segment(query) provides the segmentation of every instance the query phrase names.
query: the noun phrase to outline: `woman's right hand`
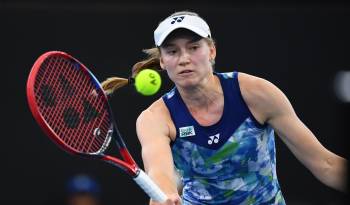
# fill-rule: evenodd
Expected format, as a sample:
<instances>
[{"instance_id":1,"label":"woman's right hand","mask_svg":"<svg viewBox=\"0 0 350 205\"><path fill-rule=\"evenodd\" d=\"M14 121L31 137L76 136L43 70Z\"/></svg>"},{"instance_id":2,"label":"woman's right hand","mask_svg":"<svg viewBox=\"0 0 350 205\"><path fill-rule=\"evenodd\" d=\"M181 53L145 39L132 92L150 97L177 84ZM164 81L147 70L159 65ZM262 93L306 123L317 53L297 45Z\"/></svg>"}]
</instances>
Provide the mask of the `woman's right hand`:
<instances>
[{"instance_id":1,"label":"woman's right hand","mask_svg":"<svg viewBox=\"0 0 350 205\"><path fill-rule=\"evenodd\" d=\"M183 204L181 202L181 197L177 194L171 194L167 196L169 198L163 203L156 202L151 199L150 201L150 205L179 205Z\"/></svg>"}]
</instances>

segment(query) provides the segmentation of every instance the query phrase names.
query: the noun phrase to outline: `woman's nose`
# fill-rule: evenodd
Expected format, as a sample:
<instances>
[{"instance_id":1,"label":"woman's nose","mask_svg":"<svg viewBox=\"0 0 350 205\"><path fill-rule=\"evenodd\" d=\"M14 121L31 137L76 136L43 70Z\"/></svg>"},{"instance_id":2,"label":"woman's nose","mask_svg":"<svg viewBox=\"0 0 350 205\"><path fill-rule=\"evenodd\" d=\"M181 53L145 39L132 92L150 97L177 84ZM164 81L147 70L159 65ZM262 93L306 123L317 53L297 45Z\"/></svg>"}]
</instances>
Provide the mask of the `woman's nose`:
<instances>
[{"instance_id":1,"label":"woman's nose","mask_svg":"<svg viewBox=\"0 0 350 205\"><path fill-rule=\"evenodd\" d=\"M190 56L188 52L184 51L185 52L181 52L180 59L180 60L179 64L182 65L186 65L190 63Z\"/></svg>"}]
</instances>

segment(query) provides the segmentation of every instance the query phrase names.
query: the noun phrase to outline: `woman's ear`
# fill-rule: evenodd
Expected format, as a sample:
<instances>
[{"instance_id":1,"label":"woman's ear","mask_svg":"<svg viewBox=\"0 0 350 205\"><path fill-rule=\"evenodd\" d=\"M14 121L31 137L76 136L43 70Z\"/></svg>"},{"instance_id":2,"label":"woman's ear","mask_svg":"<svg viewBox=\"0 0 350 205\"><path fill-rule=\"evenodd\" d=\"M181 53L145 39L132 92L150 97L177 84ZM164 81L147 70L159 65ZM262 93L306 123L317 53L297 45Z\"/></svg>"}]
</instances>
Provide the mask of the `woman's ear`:
<instances>
[{"instance_id":1,"label":"woman's ear","mask_svg":"<svg viewBox=\"0 0 350 205\"><path fill-rule=\"evenodd\" d=\"M210 50L209 59L210 61L214 61L216 57L216 49L215 45L211 45L213 46L210 46Z\"/></svg>"},{"instance_id":2,"label":"woman's ear","mask_svg":"<svg viewBox=\"0 0 350 205\"><path fill-rule=\"evenodd\" d=\"M162 57L160 57L159 60L160 66L162 70L166 70L165 69L164 63Z\"/></svg>"}]
</instances>

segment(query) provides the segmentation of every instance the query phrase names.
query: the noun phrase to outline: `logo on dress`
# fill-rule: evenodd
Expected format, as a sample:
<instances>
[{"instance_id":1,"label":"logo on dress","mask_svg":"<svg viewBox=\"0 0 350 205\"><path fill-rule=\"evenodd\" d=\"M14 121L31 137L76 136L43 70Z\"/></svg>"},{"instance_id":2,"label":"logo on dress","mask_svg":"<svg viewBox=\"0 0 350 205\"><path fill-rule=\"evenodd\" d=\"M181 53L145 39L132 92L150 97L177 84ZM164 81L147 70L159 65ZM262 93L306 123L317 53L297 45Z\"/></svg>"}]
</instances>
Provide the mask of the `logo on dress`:
<instances>
[{"instance_id":1,"label":"logo on dress","mask_svg":"<svg viewBox=\"0 0 350 205\"><path fill-rule=\"evenodd\" d=\"M220 133L217 134L212 136L209 136L208 143L210 145L214 143L217 144L219 141L220 137Z\"/></svg>"},{"instance_id":2,"label":"logo on dress","mask_svg":"<svg viewBox=\"0 0 350 205\"><path fill-rule=\"evenodd\" d=\"M193 136L195 135L195 131L193 126L188 126L184 127L180 127L179 129L179 133L180 131L179 135L181 138L186 137Z\"/></svg>"}]
</instances>

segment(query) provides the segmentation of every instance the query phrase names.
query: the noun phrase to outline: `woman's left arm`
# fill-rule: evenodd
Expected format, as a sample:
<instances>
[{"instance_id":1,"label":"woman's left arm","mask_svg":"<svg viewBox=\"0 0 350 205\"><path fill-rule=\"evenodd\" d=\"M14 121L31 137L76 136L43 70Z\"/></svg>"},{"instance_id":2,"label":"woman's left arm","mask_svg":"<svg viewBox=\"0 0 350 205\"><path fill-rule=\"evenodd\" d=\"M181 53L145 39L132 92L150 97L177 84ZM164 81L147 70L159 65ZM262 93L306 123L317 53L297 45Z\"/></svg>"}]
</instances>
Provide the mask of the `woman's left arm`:
<instances>
[{"instance_id":1,"label":"woman's left arm","mask_svg":"<svg viewBox=\"0 0 350 205\"><path fill-rule=\"evenodd\" d=\"M347 160L333 153L327 149L319 142L315 136L304 124L297 116L291 104L283 92L271 83L262 79L256 78L252 81L255 90L250 95L256 97L251 97L250 105L253 105L256 112L261 114L263 121L271 125L274 129L276 133L301 163L309 169L315 177L328 186L340 191L346 192L347 188Z\"/></svg>"}]
</instances>

